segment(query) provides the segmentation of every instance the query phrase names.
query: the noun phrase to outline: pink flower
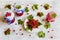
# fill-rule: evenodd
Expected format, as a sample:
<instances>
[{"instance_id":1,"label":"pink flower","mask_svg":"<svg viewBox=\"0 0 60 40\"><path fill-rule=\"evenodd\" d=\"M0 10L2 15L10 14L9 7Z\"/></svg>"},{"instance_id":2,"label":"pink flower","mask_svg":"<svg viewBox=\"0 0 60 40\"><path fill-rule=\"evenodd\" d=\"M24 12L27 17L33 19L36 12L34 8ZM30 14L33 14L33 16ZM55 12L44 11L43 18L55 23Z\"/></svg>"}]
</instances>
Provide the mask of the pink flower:
<instances>
[{"instance_id":1,"label":"pink flower","mask_svg":"<svg viewBox=\"0 0 60 40\"><path fill-rule=\"evenodd\" d=\"M54 22L56 17L57 16L55 12L52 11L50 12L46 15L46 21L49 22Z\"/></svg>"}]
</instances>

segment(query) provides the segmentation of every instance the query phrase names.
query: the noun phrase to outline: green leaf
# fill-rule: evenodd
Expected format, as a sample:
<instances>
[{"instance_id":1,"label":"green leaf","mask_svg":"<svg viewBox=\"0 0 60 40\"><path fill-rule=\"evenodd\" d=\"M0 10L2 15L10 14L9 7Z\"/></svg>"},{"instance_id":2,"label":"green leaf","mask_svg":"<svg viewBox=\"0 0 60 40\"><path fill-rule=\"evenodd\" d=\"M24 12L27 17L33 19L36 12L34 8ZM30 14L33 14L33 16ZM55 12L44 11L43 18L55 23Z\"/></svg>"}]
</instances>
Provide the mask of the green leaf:
<instances>
[{"instance_id":1,"label":"green leaf","mask_svg":"<svg viewBox=\"0 0 60 40\"><path fill-rule=\"evenodd\" d=\"M4 7L10 9L11 9L11 5L9 4Z\"/></svg>"},{"instance_id":2,"label":"green leaf","mask_svg":"<svg viewBox=\"0 0 60 40\"><path fill-rule=\"evenodd\" d=\"M28 20L33 19L33 16L31 15L30 14L27 18Z\"/></svg>"},{"instance_id":3,"label":"green leaf","mask_svg":"<svg viewBox=\"0 0 60 40\"><path fill-rule=\"evenodd\" d=\"M27 6L25 9L25 12L29 12L29 10Z\"/></svg>"},{"instance_id":4,"label":"green leaf","mask_svg":"<svg viewBox=\"0 0 60 40\"><path fill-rule=\"evenodd\" d=\"M46 29L50 28L50 23L48 22L46 22L44 26Z\"/></svg>"},{"instance_id":5,"label":"green leaf","mask_svg":"<svg viewBox=\"0 0 60 40\"><path fill-rule=\"evenodd\" d=\"M10 35L10 31L12 31L8 28L5 32L4 30L4 34L6 35Z\"/></svg>"},{"instance_id":6,"label":"green leaf","mask_svg":"<svg viewBox=\"0 0 60 40\"><path fill-rule=\"evenodd\" d=\"M20 5L16 5L16 8L19 9L22 7Z\"/></svg>"},{"instance_id":7,"label":"green leaf","mask_svg":"<svg viewBox=\"0 0 60 40\"><path fill-rule=\"evenodd\" d=\"M42 25L42 23L40 22L38 22L38 26Z\"/></svg>"},{"instance_id":8,"label":"green leaf","mask_svg":"<svg viewBox=\"0 0 60 40\"><path fill-rule=\"evenodd\" d=\"M38 11L37 16L42 17L44 15L43 12L39 12Z\"/></svg>"},{"instance_id":9,"label":"green leaf","mask_svg":"<svg viewBox=\"0 0 60 40\"><path fill-rule=\"evenodd\" d=\"M49 9L50 5L49 7L49 4L45 4L44 7L46 10Z\"/></svg>"},{"instance_id":10,"label":"green leaf","mask_svg":"<svg viewBox=\"0 0 60 40\"><path fill-rule=\"evenodd\" d=\"M39 31L41 32L37 32L39 33L37 34L39 38L44 38L45 37L45 33L43 31Z\"/></svg>"},{"instance_id":11,"label":"green leaf","mask_svg":"<svg viewBox=\"0 0 60 40\"><path fill-rule=\"evenodd\" d=\"M34 9L38 10L38 4L34 4L32 7L33 10L36 10Z\"/></svg>"},{"instance_id":12,"label":"green leaf","mask_svg":"<svg viewBox=\"0 0 60 40\"><path fill-rule=\"evenodd\" d=\"M28 30L32 31L32 28L31 27L27 25L26 30L27 32Z\"/></svg>"},{"instance_id":13,"label":"green leaf","mask_svg":"<svg viewBox=\"0 0 60 40\"><path fill-rule=\"evenodd\" d=\"M53 18L56 18L57 14L55 13L51 14L52 19Z\"/></svg>"},{"instance_id":14,"label":"green leaf","mask_svg":"<svg viewBox=\"0 0 60 40\"><path fill-rule=\"evenodd\" d=\"M20 19L17 21L19 22L17 23L22 25L23 23L24 22Z\"/></svg>"}]
</instances>

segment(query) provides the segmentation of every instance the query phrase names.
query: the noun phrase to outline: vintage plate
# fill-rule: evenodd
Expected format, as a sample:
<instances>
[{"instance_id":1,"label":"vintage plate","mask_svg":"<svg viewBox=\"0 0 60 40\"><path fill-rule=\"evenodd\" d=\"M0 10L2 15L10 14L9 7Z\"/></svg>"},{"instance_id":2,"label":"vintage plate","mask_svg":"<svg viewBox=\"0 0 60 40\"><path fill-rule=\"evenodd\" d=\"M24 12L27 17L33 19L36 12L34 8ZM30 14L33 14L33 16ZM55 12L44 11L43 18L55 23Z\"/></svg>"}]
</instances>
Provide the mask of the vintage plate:
<instances>
[{"instance_id":1,"label":"vintage plate","mask_svg":"<svg viewBox=\"0 0 60 40\"><path fill-rule=\"evenodd\" d=\"M27 32L23 30L21 31L18 30L22 28L22 26L20 25L15 25L16 22L17 24L17 20L20 19L25 20L27 15L26 14L25 12L24 15L21 17L15 17L15 19L16 19L14 23L9 25L4 23L0 22L0 40L60 40L60 34L59 36L60 32L60 1L59 3L60 0L55 1L57 0L0 0L0 14L2 14L2 10L4 9L5 4L12 4L13 5L15 3L20 3L20 4L24 6L22 7L26 7L27 4L31 5L29 6L30 9L31 11L29 13L30 13L35 16L37 15L35 13L39 11L40 11L44 12L45 16L48 12L53 11L55 11L57 14L58 15L55 21L56 22L51 23L51 28L50 28L46 30L43 26L39 28L38 32L39 31L44 31L46 34L45 38L39 38L37 35L37 30L30 33L31 32ZM32 5L36 3L40 5L41 4L45 5L43 4L48 3L52 5L52 8L46 11L46 9L45 11L43 7L38 8L40 9L36 11L32 11L33 10L30 8L31 6ZM11 29L11 34L9 35L4 35L4 31L8 28L10 28ZM12 30L16 30L16 32L14 33ZM46 16L42 17L45 18L45 17ZM50 33L47 32L50 31ZM18 35L15 35L17 34L18 32ZM53 38L50 37L54 36L53 37ZM23 36L22 34L23 32ZM51 32L51 30L52 30L52 31Z\"/></svg>"}]
</instances>

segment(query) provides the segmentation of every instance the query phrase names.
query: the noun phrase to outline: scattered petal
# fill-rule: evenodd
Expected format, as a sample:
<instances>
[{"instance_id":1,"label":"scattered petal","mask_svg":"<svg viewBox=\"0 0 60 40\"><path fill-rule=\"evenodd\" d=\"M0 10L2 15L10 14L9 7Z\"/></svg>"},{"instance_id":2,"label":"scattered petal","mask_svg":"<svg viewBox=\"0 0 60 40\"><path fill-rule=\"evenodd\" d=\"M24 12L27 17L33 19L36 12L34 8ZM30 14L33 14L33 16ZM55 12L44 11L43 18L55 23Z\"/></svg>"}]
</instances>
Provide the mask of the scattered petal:
<instances>
[{"instance_id":1,"label":"scattered petal","mask_svg":"<svg viewBox=\"0 0 60 40\"><path fill-rule=\"evenodd\" d=\"M11 31L9 27L8 29L4 31L5 36L6 35L10 35L10 31Z\"/></svg>"}]
</instances>

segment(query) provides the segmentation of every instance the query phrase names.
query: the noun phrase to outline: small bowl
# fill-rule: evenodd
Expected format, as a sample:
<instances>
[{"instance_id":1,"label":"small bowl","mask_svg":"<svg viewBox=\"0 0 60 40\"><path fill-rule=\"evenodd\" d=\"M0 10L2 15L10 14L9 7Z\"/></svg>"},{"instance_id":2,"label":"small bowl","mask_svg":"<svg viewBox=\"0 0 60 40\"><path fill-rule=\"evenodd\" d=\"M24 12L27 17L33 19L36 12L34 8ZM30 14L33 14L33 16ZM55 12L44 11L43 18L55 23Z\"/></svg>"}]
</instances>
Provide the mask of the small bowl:
<instances>
[{"instance_id":1,"label":"small bowl","mask_svg":"<svg viewBox=\"0 0 60 40\"><path fill-rule=\"evenodd\" d=\"M13 8L14 8L14 13L18 16L22 16L24 13L24 9L22 8L18 8L17 10L16 5L18 4L15 4ZM20 6L19 4L18 6Z\"/></svg>"},{"instance_id":2,"label":"small bowl","mask_svg":"<svg viewBox=\"0 0 60 40\"><path fill-rule=\"evenodd\" d=\"M4 12L4 20L9 24L14 23L15 19L14 14L11 10L8 10Z\"/></svg>"}]
</instances>

